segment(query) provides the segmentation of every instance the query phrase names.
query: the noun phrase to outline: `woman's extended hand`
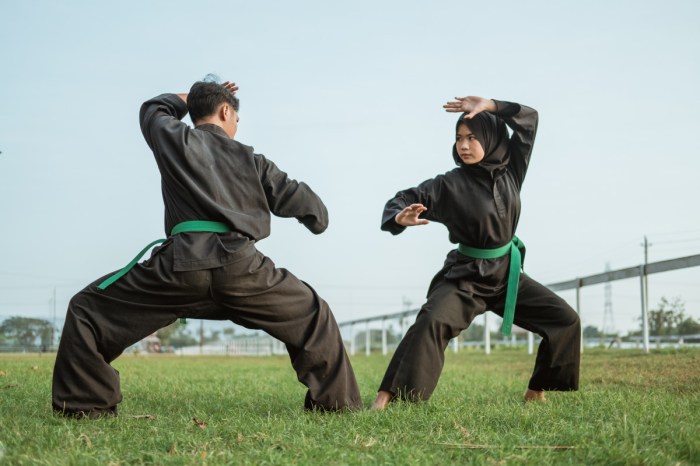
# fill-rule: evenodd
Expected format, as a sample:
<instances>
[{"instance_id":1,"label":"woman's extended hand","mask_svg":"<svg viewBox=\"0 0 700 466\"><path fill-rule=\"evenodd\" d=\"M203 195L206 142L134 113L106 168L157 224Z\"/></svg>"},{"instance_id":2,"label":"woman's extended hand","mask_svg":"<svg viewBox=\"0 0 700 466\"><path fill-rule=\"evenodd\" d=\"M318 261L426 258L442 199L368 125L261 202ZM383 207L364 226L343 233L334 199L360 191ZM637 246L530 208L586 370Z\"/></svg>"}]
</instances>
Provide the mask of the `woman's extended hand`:
<instances>
[{"instance_id":1,"label":"woman's extended hand","mask_svg":"<svg viewBox=\"0 0 700 466\"><path fill-rule=\"evenodd\" d=\"M395 216L395 222L400 225L405 226L425 225L429 223L429 221L424 219L420 219L419 216L424 212L428 210L424 205L420 204L411 204L405 208Z\"/></svg>"},{"instance_id":2,"label":"woman's extended hand","mask_svg":"<svg viewBox=\"0 0 700 466\"><path fill-rule=\"evenodd\" d=\"M466 119L471 119L476 115L484 111L491 112L495 112L497 109L495 102L493 100L475 96L468 96L466 97L455 97L455 101L447 102L443 107L448 112L464 112L468 114L463 117Z\"/></svg>"}]
</instances>

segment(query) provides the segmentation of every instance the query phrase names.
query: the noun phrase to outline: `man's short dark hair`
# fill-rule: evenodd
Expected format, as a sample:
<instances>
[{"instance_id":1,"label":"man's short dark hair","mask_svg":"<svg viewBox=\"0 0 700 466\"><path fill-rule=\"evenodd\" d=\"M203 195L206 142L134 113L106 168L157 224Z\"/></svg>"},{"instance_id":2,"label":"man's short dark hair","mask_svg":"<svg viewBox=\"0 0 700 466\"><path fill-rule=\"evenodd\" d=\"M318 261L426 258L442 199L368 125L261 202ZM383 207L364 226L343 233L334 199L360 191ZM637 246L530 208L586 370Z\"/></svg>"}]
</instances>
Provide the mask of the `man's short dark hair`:
<instances>
[{"instance_id":1,"label":"man's short dark hair","mask_svg":"<svg viewBox=\"0 0 700 466\"><path fill-rule=\"evenodd\" d=\"M239 108L239 99L221 85L215 82L199 81L192 85L187 98L187 105L191 120L195 123L201 119L209 116L215 113L221 104L228 103L237 112Z\"/></svg>"}]
</instances>

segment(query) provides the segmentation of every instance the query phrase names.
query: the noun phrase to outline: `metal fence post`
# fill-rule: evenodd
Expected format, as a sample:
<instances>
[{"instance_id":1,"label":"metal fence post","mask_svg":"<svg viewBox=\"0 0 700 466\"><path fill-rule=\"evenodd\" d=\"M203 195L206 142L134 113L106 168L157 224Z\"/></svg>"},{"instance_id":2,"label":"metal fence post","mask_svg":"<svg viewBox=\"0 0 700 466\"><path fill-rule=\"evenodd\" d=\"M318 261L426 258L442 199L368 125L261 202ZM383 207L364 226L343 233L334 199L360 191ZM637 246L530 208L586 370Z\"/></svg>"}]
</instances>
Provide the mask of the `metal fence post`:
<instances>
[{"instance_id":1,"label":"metal fence post","mask_svg":"<svg viewBox=\"0 0 700 466\"><path fill-rule=\"evenodd\" d=\"M366 326L365 347L365 352L366 356L370 356L371 351L370 348L370 342L371 344L370 335L370 322L368 319Z\"/></svg>"},{"instance_id":2,"label":"metal fence post","mask_svg":"<svg viewBox=\"0 0 700 466\"><path fill-rule=\"evenodd\" d=\"M532 356L534 349L534 335L532 332L528 332L527 336L528 350L528 354Z\"/></svg>"},{"instance_id":3,"label":"metal fence post","mask_svg":"<svg viewBox=\"0 0 700 466\"><path fill-rule=\"evenodd\" d=\"M648 312L648 308L646 288L646 268L643 264L640 267L640 280L641 298L642 322L643 344L643 349L644 353L649 353L649 331Z\"/></svg>"},{"instance_id":4,"label":"metal fence post","mask_svg":"<svg viewBox=\"0 0 700 466\"><path fill-rule=\"evenodd\" d=\"M584 328L583 322L581 318L580 292L581 286L581 279L577 278L576 281L576 311L579 317L581 323L580 328L581 335L580 336L580 352L583 353L585 345L583 332Z\"/></svg>"},{"instance_id":5,"label":"metal fence post","mask_svg":"<svg viewBox=\"0 0 700 466\"><path fill-rule=\"evenodd\" d=\"M489 355L491 352L490 333L488 325L488 311L483 314L484 318L484 340L485 354Z\"/></svg>"},{"instance_id":6,"label":"metal fence post","mask_svg":"<svg viewBox=\"0 0 700 466\"><path fill-rule=\"evenodd\" d=\"M386 355L388 353L387 342L386 322L386 318L382 318L382 325L381 323L382 329L382 335L381 333L382 339L382 355Z\"/></svg>"},{"instance_id":7,"label":"metal fence post","mask_svg":"<svg viewBox=\"0 0 700 466\"><path fill-rule=\"evenodd\" d=\"M350 324L350 354L354 356L356 352L355 343L354 328L354 324Z\"/></svg>"}]
</instances>

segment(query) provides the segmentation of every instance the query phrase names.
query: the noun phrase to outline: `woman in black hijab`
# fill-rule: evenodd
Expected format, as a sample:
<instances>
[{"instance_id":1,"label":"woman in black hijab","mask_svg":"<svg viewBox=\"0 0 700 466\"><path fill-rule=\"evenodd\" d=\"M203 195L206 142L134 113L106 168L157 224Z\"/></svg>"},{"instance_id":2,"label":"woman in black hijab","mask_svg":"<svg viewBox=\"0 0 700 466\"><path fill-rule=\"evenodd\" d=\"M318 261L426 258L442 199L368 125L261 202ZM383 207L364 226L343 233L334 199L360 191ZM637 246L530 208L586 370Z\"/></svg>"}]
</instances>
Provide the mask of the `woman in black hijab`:
<instances>
[{"instance_id":1,"label":"woman in black hijab","mask_svg":"<svg viewBox=\"0 0 700 466\"><path fill-rule=\"evenodd\" d=\"M399 398L411 401L428 400L435 389L444 363L444 351L450 340L467 328L475 317L490 309L504 318L503 333L509 336L511 323L542 336L532 376L525 394L525 400L544 400L544 390L578 390L580 354L580 321L575 311L562 299L545 287L521 272L521 262L524 258L524 246L515 235L520 212L520 191L527 169L536 133L538 117L534 109L519 104L469 96L444 104L447 112L463 112L456 125L456 140L451 154L458 167L412 188L398 192L385 206L381 228L395 235L404 231L406 227L438 222L447 226L450 241L459 246L448 253L443 267L431 281L426 302L398 347L389 365L372 408L383 409L391 400Z\"/></svg>"}]
</instances>

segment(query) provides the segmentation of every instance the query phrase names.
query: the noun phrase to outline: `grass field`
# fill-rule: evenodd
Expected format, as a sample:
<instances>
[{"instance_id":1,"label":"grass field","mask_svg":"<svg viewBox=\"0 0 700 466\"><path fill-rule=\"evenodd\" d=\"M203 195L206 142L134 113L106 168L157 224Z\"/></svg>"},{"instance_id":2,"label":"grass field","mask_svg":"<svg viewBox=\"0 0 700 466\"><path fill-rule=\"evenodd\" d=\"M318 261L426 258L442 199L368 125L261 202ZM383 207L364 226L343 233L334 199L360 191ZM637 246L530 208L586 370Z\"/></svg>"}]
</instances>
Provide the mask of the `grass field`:
<instances>
[{"instance_id":1,"label":"grass field","mask_svg":"<svg viewBox=\"0 0 700 466\"><path fill-rule=\"evenodd\" d=\"M240 358L230 357L124 356L113 363L121 372L124 397L119 417L92 421L75 421L52 415L50 408L50 386L53 358L49 355L0 355L0 464L91 465L174 464L380 464L485 464L552 464L651 465L700 464L700 349L660 351L645 356L637 350L586 351L582 359L581 392L549 394L546 403L524 404L521 399L534 359L522 350L503 349L486 356L477 352L448 353L444 374L431 401L415 405L395 404L383 413L365 411L349 414L304 413L301 409L305 388L298 383L286 357ZM353 361L366 405L370 403L389 358L357 356Z\"/></svg>"}]
</instances>

